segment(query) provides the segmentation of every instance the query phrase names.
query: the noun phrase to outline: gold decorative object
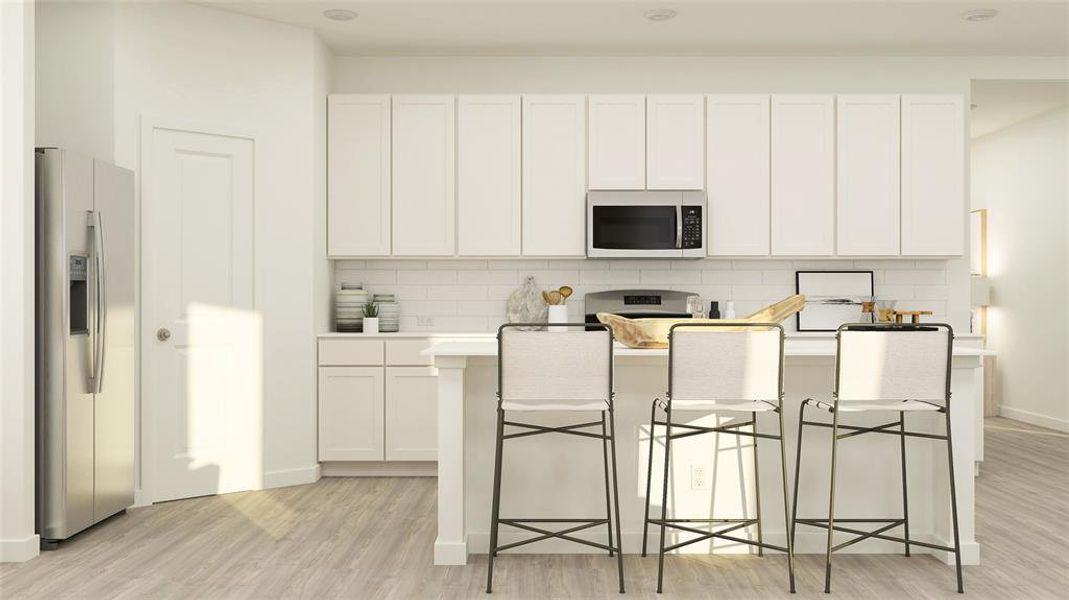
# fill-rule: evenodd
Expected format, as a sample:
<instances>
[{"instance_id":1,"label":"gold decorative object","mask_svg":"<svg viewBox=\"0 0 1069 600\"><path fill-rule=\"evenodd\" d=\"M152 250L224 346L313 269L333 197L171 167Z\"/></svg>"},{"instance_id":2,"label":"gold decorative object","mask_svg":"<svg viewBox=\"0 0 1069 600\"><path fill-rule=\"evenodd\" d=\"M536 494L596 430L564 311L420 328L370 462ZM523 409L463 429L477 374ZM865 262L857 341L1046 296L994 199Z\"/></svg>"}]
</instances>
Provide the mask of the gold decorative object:
<instances>
[{"instance_id":1,"label":"gold decorative object","mask_svg":"<svg viewBox=\"0 0 1069 600\"><path fill-rule=\"evenodd\" d=\"M653 318L631 319L610 313L597 313L597 319L611 327L616 340L631 348L648 349L662 349L668 347L668 336L670 328L677 323L686 324L709 323L736 323L740 324L759 323L780 323L804 308L806 298L802 295L794 295L761 309L741 319L726 320L722 319L681 319Z\"/></svg>"}]
</instances>

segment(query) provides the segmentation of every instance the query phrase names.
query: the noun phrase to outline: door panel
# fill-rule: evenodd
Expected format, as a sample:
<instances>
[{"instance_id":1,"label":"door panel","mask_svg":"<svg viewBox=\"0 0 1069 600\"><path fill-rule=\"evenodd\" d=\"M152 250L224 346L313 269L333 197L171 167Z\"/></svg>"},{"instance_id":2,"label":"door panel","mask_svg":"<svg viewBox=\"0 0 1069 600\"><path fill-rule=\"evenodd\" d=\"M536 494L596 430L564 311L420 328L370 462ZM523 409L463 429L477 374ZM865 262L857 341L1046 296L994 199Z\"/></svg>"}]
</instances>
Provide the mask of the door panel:
<instances>
[{"instance_id":1,"label":"door panel","mask_svg":"<svg viewBox=\"0 0 1069 600\"><path fill-rule=\"evenodd\" d=\"M521 129L519 96L472 95L460 97L458 112L458 254L462 256L495 256L520 255L520 197Z\"/></svg>"},{"instance_id":2,"label":"door panel","mask_svg":"<svg viewBox=\"0 0 1069 600\"><path fill-rule=\"evenodd\" d=\"M835 214L835 106L833 96L786 95L772 97L771 120L771 246L773 255L800 255L821 256L834 254Z\"/></svg>"},{"instance_id":3,"label":"door panel","mask_svg":"<svg viewBox=\"0 0 1069 600\"><path fill-rule=\"evenodd\" d=\"M385 447L385 459L389 461L437 461L437 370L433 367L386 367L385 425L386 432Z\"/></svg>"},{"instance_id":4,"label":"door panel","mask_svg":"<svg viewBox=\"0 0 1069 600\"><path fill-rule=\"evenodd\" d=\"M899 255L900 188L899 97L892 95L849 95L837 97L837 237L837 255Z\"/></svg>"},{"instance_id":5,"label":"door panel","mask_svg":"<svg viewBox=\"0 0 1069 600\"><path fill-rule=\"evenodd\" d=\"M641 95L595 95L589 97L589 189L621 190L628 189L646 189L646 120L645 97Z\"/></svg>"},{"instance_id":6,"label":"door panel","mask_svg":"<svg viewBox=\"0 0 1069 600\"><path fill-rule=\"evenodd\" d=\"M328 149L327 153L328 255L334 256L390 255L391 194L391 170L390 95L337 94L328 96Z\"/></svg>"},{"instance_id":7,"label":"door panel","mask_svg":"<svg viewBox=\"0 0 1069 600\"><path fill-rule=\"evenodd\" d=\"M586 214L585 192L586 188L585 96L532 95L523 97L522 220L522 254L530 256L585 256Z\"/></svg>"},{"instance_id":8,"label":"door panel","mask_svg":"<svg viewBox=\"0 0 1069 600\"><path fill-rule=\"evenodd\" d=\"M455 255L455 101L453 96L421 95L393 96L392 145L393 156L392 253L397 256L430 255Z\"/></svg>"},{"instance_id":9,"label":"door panel","mask_svg":"<svg viewBox=\"0 0 1069 600\"><path fill-rule=\"evenodd\" d=\"M646 152L647 188L667 190L688 189L695 190L704 188L704 98L699 95L657 95L646 97L646 129L647 143Z\"/></svg>"},{"instance_id":10,"label":"door panel","mask_svg":"<svg viewBox=\"0 0 1069 600\"><path fill-rule=\"evenodd\" d=\"M144 145L143 220L143 404L154 435L148 442L155 451L149 475L154 501L254 489L261 485L261 322L253 306L253 169L254 143L250 139L156 127L147 131ZM157 339L160 328L171 331L170 339Z\"/></svg>"},{"instance_id":11,"label":"door panel","mask_svg":"<svg viewBox=\"0 0 1069 600\"><path fill-rule=\"evenodd\" d=\"M135 423L136 309L135 301L134 188L134 172L94 160L94 201L101 228L104 288L104 350L102 376L94 407L95 449L95 520L105 518L133 504Z\"/></svg>"},{"instance_id":12,"label":"door panel","mask_svg":"<svg viewBox=\"0 0 1069 600\"><path fill-rule=\"evenodd\" d=\"M707 177L709 213L708 217L709 255L743 255L766 256L770 253L770 120L769 95L719 95L708 97L707 116Z\"/></svg>"},{"instance_id":13,"label":"door panel","mask_svg":"<svg viewBox=\"0 0 1069 600\"><path fill-rule=\"evenodd\" d=\"M960 95L905 95L901 101L902 138L901 163L901 253L907 256L958 256L964 254L965 184L965 153L966 143L964 98Z\"/></svg>"},{"instance_id":14,"label":"door panel","mask_svg":"<svg viewBox=\"0 0 1069 600\"><path fill-rule=\"evenodd\" d=\"M380 367L319 367L319 461L380 461L384 459L384 369Z\"/></svg>"}]
</instances>

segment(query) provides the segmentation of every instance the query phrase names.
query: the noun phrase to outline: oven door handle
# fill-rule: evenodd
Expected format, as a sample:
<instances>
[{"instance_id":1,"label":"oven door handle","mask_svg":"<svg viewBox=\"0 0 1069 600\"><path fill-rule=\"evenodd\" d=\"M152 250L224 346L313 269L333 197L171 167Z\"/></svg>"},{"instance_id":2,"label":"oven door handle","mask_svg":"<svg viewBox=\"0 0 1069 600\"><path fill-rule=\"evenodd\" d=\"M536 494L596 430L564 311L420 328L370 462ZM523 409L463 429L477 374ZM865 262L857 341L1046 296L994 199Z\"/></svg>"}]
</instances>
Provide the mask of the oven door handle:
<instances>
[{"instance_id":1,"label":"oven door handle","mask_svg":"<svg viewBox=\"0 0 1069 600\"><path fill-rule=\"evenodd\" d=\"M678 204L676 206L676 232L675 249L682 249L683 224L682 215L682 205Z\"/></svg>"}]
</instances>

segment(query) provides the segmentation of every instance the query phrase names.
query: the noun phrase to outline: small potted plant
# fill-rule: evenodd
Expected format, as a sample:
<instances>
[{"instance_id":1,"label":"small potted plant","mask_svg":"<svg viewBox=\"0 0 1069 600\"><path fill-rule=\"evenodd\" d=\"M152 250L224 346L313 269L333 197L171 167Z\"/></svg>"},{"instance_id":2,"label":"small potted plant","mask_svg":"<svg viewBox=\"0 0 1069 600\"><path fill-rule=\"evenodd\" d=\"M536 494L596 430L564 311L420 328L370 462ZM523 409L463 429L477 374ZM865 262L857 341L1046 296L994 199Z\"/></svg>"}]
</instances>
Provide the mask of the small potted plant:
<instances>
[{"instance_id":1,"label":"small potted plant","mask_svg":"<svg viewBox=\"0 0 1069 600\"><path fill-rule=\"evenodd\" d=\"M379 331L378 304L373 302L367 302L363 308L363 318L362 322L363 326L363 332L369 334L377 334Z\"/></svg>"}]
</instances>

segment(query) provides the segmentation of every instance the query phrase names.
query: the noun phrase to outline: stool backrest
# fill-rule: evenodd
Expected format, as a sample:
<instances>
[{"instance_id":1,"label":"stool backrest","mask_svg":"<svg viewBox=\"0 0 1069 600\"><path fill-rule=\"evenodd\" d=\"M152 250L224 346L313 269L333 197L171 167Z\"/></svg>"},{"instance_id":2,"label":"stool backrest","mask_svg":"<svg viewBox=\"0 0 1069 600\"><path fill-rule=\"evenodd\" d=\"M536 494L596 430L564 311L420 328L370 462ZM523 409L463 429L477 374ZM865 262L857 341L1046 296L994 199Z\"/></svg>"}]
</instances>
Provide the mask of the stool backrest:
<instances>
[{"instance_id":1,"label":"stool backrest","mask_svg":"<svg viewBox=\"0 0 1069 600\"><path fill-rule=\"evenodd\" d=\"M945 402L949 397L950 365L954 333L948 324L905 325L843 325L839 328L836 366L836 397L838 401L920 400L934 402Z\"/></svg>"},{"instance_id":2,"label":"stool backrest","mask_svg":"<svg viewBox=\"0 0 1069 600\"><path fill-rule=\"evenodd\" d=\"M669 335L669 395L672 400L708 400L726 402L772 401L777 403L781 400L784 332L780 324L770 323L741 324L737 323L715 323L687 324L683 323L672 326Z\"/></svg>"},{"instance_id":3,"label":"stool backrest","mask_svg":"<svg viewBox=\"0 0 1069 600\"><path fill-rule=\"evenodd\" d=\"M565 326L554 324L554 331L531 331L519 329L530 325L518 324L503 325L498 331L499 357L499 395L502 401L521 401L532 405L542 401L555 404L571 402L580 403L595 400L611 401L612 383L613 341L611 330L602 324L592 325L585 324L568 324L575 329L564 331L556 330ZM586 331L585 327L597 327L597 331Z\"/></svg>"}]
</instances>

